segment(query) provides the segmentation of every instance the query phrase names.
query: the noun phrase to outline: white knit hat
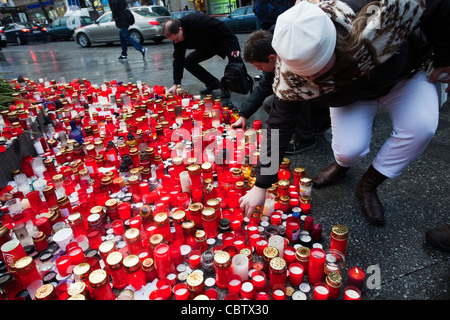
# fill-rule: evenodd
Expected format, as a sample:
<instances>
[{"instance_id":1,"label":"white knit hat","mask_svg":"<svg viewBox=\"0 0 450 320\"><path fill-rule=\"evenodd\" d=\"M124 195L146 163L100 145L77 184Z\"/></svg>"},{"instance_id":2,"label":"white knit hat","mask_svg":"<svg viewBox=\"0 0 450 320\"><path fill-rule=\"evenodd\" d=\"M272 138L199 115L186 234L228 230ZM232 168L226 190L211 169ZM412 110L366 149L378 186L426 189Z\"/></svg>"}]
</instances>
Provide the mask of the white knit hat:
<instances>
[{"instance_id":1,"label":"white knit hat","mask_svg":"<svg viewBox=\"0 0 450 320\"><path fill-rule=\"evenodd\" d=\"M333 55L336 43L336 29L333 23L326 13L316 5L306 1L302 1L280 15L277 20L272 41L272 47L283 61L288 69L294 73L301 76L309 76L315 74L324 68Z\"/></svg>"}]
</instances>

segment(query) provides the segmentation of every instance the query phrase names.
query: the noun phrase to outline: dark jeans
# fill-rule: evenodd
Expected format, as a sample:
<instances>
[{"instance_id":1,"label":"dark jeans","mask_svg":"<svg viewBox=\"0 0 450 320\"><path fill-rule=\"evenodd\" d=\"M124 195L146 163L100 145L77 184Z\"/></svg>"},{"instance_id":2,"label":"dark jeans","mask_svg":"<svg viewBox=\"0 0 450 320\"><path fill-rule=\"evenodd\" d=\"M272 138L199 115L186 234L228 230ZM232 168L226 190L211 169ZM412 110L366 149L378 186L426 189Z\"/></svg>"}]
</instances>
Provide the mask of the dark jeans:
<instances>
[{"instance_id":1,"label":"dark jeans","mask_svg":"<svg viewBox=\"0 0 450 320\"><path fill-rule=\"evenodd\" d=\"M119 34L121 45L122 50L122 54L123 56L127 56L128 43L129 44L130 44L137 50L141 52L143 48L141 44L136 41L132 38L130 38L128 27L121 27L123 28L119 28Z\"/></svg>"},{"instance_id":2,"label":"dark jeans","mask_svg":"<svg viewBox=\"0 0 450 320\"><path fill-rule=\"evenodd\" d=\"M296 120L295 134L296 138L300 141L311 141L314 137L314 129L311 123L311 116L310 107L305 105L304 107L300 108L296 114L297 122ZM263 109L270 115L274 101L275 95L271 95L265 99L263 105ZM298 103L299 106L302 103Z\"/></svg>"},{"instance_id":3,"label":"dark jeans","mask_svg":"<svg viewBox=\"0 0 450 320\"><path fill-rule=\"evenodd\" d=\"M185 69L189 71L193 75L208 87L216 86L219 82L220 84L220 80L218 79L210 73L199 64L201 62L209 59L216 55L215 53L206 53L195 50L185 57L185 61L184 65Z\"/></svg>"}]
</instances>

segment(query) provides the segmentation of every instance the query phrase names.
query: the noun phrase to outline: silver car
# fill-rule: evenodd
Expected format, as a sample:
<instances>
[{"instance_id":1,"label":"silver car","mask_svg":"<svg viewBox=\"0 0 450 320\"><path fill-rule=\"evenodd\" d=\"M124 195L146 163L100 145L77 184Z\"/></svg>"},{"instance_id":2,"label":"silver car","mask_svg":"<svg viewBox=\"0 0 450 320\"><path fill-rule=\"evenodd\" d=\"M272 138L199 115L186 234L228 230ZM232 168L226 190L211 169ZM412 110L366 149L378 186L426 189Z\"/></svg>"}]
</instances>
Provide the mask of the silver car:
<instances>
[{"instance_id":1,"label":"silver car","mask_svg":"<svg viewBox=\"0 0 450 320\"><path fill-rule=\"evenodd\" d=\"M83 47L88 47L96 43L109 43L120 42L119 35L119 31L115 24L110 11L101 16L92 24L75 30L73 38ZM165 37L163 33L163 23L170 18L168 17L162 17L154 14L145 9L139 7L131 8L136 23L129 27L130 37L142 44L147 40L152 40L156 43L159 43L163 41Z\"/></svg>"}]
</instances>

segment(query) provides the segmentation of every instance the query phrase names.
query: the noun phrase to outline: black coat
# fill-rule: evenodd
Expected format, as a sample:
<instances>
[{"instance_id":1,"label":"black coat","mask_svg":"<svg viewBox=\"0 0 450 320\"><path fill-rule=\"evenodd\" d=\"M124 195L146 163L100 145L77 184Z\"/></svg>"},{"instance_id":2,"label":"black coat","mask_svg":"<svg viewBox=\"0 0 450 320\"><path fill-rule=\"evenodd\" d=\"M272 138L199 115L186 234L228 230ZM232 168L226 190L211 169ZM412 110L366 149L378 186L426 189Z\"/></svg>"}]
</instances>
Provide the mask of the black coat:
<instances>
[{"instance_id":1,"label":"black coat","mask_svg":"<svg viewBox=\"0 0 450 320\"><path fill-rule=\"evenodd\" d=\"M237 38L233 31L223 22L216 18L200 13L193 13L180 18L185 40L174 44L174 53L173 72L174 84L180 84L183 76L184 65L184 61L187 49L194 49L206 53L210 53L221 56L222 58L229 57L232 51L240 51L240 46Z\"/></svg>"},{"instance_id":2,"label":"black coat","mask_svg":"<svg viewBox=\"0 0 450 320\"><path fill-rule=\"evenodd\" d=\"M118 28L129 27L129 25L126 11L128 7L126 0L109 0L109 3L114 21L115 21L117 29Z\"/></svg>"}]
</instances>

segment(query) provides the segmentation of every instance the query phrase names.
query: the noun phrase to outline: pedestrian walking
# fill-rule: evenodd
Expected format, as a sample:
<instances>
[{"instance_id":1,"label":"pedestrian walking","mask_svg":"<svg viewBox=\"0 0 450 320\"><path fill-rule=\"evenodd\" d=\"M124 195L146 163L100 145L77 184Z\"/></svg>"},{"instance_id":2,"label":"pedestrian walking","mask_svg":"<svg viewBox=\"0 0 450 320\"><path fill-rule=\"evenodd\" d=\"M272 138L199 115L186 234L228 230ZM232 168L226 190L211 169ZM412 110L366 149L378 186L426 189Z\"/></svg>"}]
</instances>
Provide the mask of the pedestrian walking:
<instances>
[{"instance_id":1,"label":"pedestrian walking","mask_svg":"<svg viewBox=\"0 0 450 320\"><path fill-rule=\"evenodd\" d=\"M379 103L388 111L393 127L392 133L373 159L372 164L357 184L356 195L361 204L363 216L372 224L381 225L385 223L384 209L376 190L386 179L398 177L404 169L424 151L437 129L439 108L437 91L433 83L441 74L450 71L450 54L448 45L450 6L448 1L388 0L377 2L349 1L326 1L315 4L302 1L278 17L272 44L278 55L274 82L275 102L268 121L269 130L277 127L280 136L279 159L283 158L287 138L295 127L296 101L310 100L330 107L332 134L332 145L335 161L314 178L314 186L318 188L328 186L344 176L346 172L369 153L373 122ZM276 181L276 172L264 173L272 164L258 162L256 185L240 200L241 208L248 214L264 203L266 189ZM435 70L428 79L423 66L430 58L433 62ZM261 150L260 157L266 159L271 156L270 146Z\"/></svg>"},{"instance_id":2,"label":"pedestrian walking","mask_svg":"<svg viewBox=\"0 0 450 320\"><path fill-rule=\"evenodd\" d=\"M132 14L128 7L126 0L109 0L109 4L112 12L113 19L115 22L116 26L119 30L119 34L121 45L121 54L118 59L123 61L128 59L127 58L128 45L131 44L135 49L141 53L143 58L145 58L148 49L143 47L141 44L134 39L130 37L129 28L134 22L134 18L131 18Z\"/></svg>"},{"instance_id":3,"label":"pedestrian walking","mask_svg":"<svg viewBox=\"0 0 450 320\"><path fill-rule=\"evenodd\" d=\"M193 13L178 19L171 19L165 22L164 27L164 33L166 37L174 43L173 64L173 85L169 90L170 93L176 93L177 86L181 84L184 68L198 79L207 87L199 93L204 94L210 94L215 90L221 89L221 98L225 99L230 97L230 92L228 88L222 87L221 81L214 76L201 66L200 62L207 60L217 55L223 59L227 56L228 60L239 57L240 51L240 46L237 37L229 27L223 22L216 18L200 13ZM187 49L194 49L193 51L186 56Z\"/></svg>"}]
</instances>

